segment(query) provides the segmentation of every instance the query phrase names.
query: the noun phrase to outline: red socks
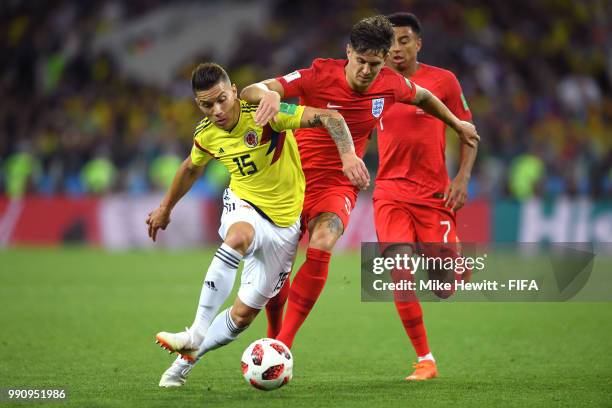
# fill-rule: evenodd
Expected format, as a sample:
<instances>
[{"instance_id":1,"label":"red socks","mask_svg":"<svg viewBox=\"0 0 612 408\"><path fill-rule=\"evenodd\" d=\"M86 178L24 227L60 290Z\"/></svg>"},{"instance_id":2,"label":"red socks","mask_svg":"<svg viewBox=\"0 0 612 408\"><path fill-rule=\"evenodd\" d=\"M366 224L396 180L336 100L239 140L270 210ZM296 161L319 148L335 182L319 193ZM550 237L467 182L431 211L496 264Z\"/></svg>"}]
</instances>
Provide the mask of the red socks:
<instances>
[{"instance_id":1,"label":"red socks","mask_svg":"<svg viewBox=\"0 0 612 408\"><path fill-rule=\"evenodd\" d=\"M409 337L416 352L417 356L423 356L429 353L430 351L428 344L427 337L422 315L422 309L418 301L410 302L401 302L396 299L395 305L406 332Z\"/></svg>"},{"instance_id":2,"label":"red socks","mask_svg":"<svg viewBox=\"0 0 612 408\"><path fill-rule=\"evenodd\" d=\"M394 302L404 328L411 341L416 353L418 357L427 355L430 351L428 344L427 337L422 314L422 309L414 291L396 291L394 294ZM413 281L413 277L409 270L394 270L391 275L394 282L396 283L402 280L408 280Z\"/></svg>"},{"instance_id":3,"label":"red socks","mask_svg":"<svg viewBox=\"0 0 612 408\"><path fill-rule=\"evenodd\" d=\"M319 296L325 284L327 278L331 253L326 251L311 248L307 248L306 260L297 273L293 280L289 293L288 306L281 330L276 338L284 343L291 348L296 334L310 312Z\"/></svg>"},{"instance_id":4,"label":"red socks","mask_svg":"<svg viewBox=\"0 0 612 408\"><path fill-rule=\"evenodd\" d=\"M267 333L267 338L276 338L281 330L283 313L284 307L288 297L290 289L290 281L288 277L284 283L282 288L276 296L269 300L266 306L266 313L268 322Z\"/></svg>"},{"instance_id":5,"label":"red socks","mask_svg":"<svg viewBox=\"0 0 612 408\"><path fill-rule=\"evenodd\" d=\"M269 301L266 310L268 321L268 337L278 339L291 348L296 334L312 309L326 282L331 254L330 252L309 248L306 254L306 260L296 274L290 288L287 280L278 295ZM420 304L412 292L402 296L398 293L395 300L395 305L406 332L409 337L418 356L424 356L430 352ZM281 329L280 325L284 305L288 297L288 306ZM394 280L398 279L397 274Z\"/></svg>"}]
</instances>

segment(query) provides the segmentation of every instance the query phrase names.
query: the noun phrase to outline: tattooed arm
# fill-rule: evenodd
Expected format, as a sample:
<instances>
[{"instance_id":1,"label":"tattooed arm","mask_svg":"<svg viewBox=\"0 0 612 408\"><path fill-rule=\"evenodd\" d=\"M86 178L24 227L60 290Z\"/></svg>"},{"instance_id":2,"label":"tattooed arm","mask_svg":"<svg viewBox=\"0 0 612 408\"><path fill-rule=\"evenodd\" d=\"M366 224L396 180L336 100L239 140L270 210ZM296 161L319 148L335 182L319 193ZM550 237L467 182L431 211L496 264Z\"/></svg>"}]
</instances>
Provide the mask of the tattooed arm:
<instances>
[{"instance_id":1,"label":"tattooed arm","mask_svg":"<svg viewBox=\"0 0 612 408\"><path fill-rule=\"evenodd\" d=\"M306 107L301 120L301 127L324 127L328 132L334 141L341 156L347 153L355 153L354 145L350 131L342 115L336 111L312 108Z\"/></svg>"},{"instance_id":2,"label":"tattooed arm","mask_svg":"<svg viewBox=\"0 0 612 408\"><path fill-rule=\"evenodd\" d=\"M362 189L366 189L369 185L370 178L368 170L362 160L356 155L352 136L348 127L342 115L336 111L306 107L302 116L300 127L322 127L326 129L336 144L343 166L343 172L352 184Z\"/></svg>"},{"instance_id":3,"label":"tattooed arm","mask_svg":"<svg viewBox=\"0 0 612 408\"><path fill-rule=\"evenodd\" d=\"M302 127L324 127L333 139L338 149L343 166L343 172L352 184L362 189L367 189L370 179L368 170L362 160L356 155L351 134L343 117L336 111L306 107L300 125ZM259 103L255 116L256 123L262 126L272 120L279 111L280 101L284 95L283 87L276 79L270 79L265 81L245 87L240 94L240 98L252 103Z\"/></svg>"}]
</instances>

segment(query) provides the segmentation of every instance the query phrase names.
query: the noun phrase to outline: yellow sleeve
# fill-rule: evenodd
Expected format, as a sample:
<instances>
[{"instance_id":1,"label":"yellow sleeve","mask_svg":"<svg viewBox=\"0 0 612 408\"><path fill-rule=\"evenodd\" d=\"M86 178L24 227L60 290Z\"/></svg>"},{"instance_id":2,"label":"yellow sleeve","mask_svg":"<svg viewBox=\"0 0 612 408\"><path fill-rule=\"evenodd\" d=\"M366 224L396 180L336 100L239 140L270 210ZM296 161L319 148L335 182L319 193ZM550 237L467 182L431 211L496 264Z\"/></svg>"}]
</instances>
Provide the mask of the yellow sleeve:
<instances>
[{"instance_id":1,"label":"yellow sleeve","mask_svg":"<svg viewBox=\"0 0 612 408\"><path fill-rule=\"evenodd\" d=\"M194 143L192 147L190 156L193 164L197 166L203 166L207 164L213 157L212 155L203 148L200 145L196 139L194 139Z\"/></svg>"},{"instance_id":2,"label":"yellow sleeve","mask_svg":"<svg viewBox=\"0 0 612 408\"><path fill-rule=\"evenodd\" d=\"M271 127L277 132L290 129L296 129L300 128L300 124L305 107L300 105L281 103L280 109L279 113L275 116L274 120L270 122Z\"/></svg>"}]
</instances>

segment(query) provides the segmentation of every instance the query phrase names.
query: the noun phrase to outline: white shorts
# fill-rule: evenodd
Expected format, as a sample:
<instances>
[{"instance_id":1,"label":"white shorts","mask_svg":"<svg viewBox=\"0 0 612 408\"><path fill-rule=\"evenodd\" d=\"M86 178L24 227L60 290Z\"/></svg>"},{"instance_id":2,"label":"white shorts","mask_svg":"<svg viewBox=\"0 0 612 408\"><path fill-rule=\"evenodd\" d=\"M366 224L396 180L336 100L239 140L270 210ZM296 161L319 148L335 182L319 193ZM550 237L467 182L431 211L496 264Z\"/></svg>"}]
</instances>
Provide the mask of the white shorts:
<instances>
[{"instance_id":1,"label":"white shorts","mask_svg":"<svg viewBox=\"0 0 612 408\"><path fill-rule=\"evenodd\" d=\"M295 256L300 235L300 218L290 227L280 227L267 220L261 215L248 203L237 197L228 187L223 194L223 203L224 207L219 230L219 234L224 241L230 225L239 222L246 222L253 226L255 233L254 238L244 257L244 266L241 277L241 283L238 296L242 302L251 307L257 309L264 308L269 299L277 294L290 274Z\"/></svg>"}]
</instances>

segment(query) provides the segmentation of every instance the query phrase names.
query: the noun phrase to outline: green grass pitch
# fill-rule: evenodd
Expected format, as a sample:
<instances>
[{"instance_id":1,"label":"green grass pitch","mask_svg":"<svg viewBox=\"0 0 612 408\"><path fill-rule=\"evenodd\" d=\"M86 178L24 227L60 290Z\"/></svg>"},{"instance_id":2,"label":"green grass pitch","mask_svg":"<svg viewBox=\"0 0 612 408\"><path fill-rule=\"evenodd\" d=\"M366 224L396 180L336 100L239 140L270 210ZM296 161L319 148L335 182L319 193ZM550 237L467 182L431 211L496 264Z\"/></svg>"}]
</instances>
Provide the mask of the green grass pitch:
<instances>
[{"instance_id":1,"label":"green grass pitch","mask_svg":"<svg viewBox=\"0 0 612 408\"><path fill-rule=\"evenodd\" d=\"M265 336L265 318L262 314L237 342L209 354L195 369L183 389L158 389L159 377L173 359L154 344L154 334L161 330L180 330L191 323L211 251L164 252L156 251L114 253L76 248L51 250L23 249L0 251L0 388L66 388L68 400L34 406L72 407L250 407L343 407L520 406L612 406L612 303L452 303L423 305L430 344L439 364L440 378L422 383L407 383L403 379L410 371L414 355L391 303L360 303L359 255L355 253L336 254L332 259L329 280L320 300L296 339L293 351L295 360L294 379L288 386L270 393L252 389L242 378L239 361L243 349L255 339ZM14 402L0 401L2 406L23 406Z\"/></svg>"}]
</instances>

